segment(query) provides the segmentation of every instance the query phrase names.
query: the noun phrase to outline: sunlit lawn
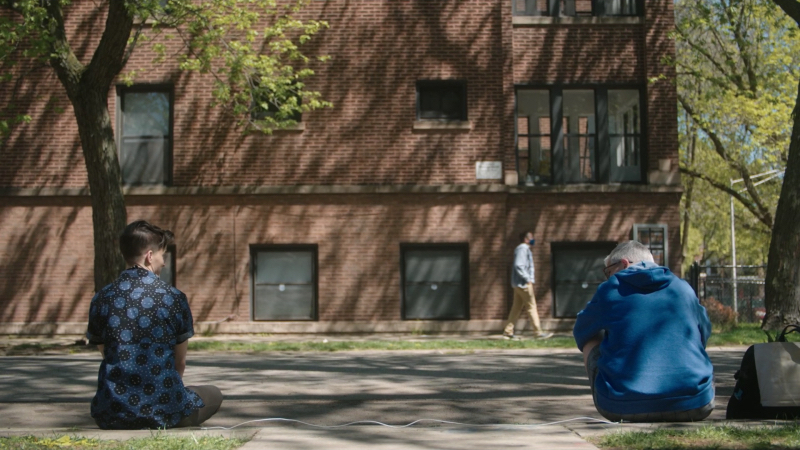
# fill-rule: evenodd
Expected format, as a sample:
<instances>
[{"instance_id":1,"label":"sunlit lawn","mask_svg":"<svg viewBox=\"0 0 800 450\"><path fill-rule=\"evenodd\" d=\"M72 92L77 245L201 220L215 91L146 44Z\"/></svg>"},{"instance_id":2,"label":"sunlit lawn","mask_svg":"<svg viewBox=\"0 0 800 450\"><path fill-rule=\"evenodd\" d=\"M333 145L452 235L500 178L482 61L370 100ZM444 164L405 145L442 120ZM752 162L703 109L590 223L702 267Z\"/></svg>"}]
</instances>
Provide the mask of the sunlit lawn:
<instances>
[{"instance_id":1,"label":"sunlit lawn","mask_svg":"<svg viewBox=\"0 0 800 450\"><path fill-rule=\"evenodd\" d=\"M591 439L594 444L602 449L610 449L641 450L650 449L733 450L767 450L800 449L800 425L796 424L763 426L749 428L729 426L721 426L717 427L709 426L692 430L677 430L661 429L650 432L632 432L614 433Z\"/></svg>"},{"instance_id":2,"label":"sunlit lawn","mask_svg":"<svg viewBox=\"0 0 800 450\"><path fill-rule=\"evenodd\" d=\"M170 436L154 434L154 436L143 438L138 438L121 441L115 440L103 440L67 435L48 437L25 436L17 437L0 437L0 450L19 450L232 450L242 446L247 440L216 437Z\"/></svg>"},{"instance_id":3,"label":"sunlit lawn","mask_svg":"<svg viewBox=\"0 0 800 450\"><path fill-rule=\"evenodd\" d=\"M309 337L305 340L294 340L290 341L274 340L275 336L265 335L244 336L240 339L216 339L212 336L190 340L189 349L193 351L257 353L283 351L311 351L322 352L355 351L428 350L457 351L554 348L576 348L574 340L569 332L564 332L549 339L542 340L525 337L520 340L500 340L499 335L482 338L468 337L409 335L393 339L388 339L375 334L361 338L344 336L329 336ZM735 328L728 330L715 329L709 340L708 346L746 345L767 342L766 334L760 329L758 324L741 324ZM76 345L24 343L0 347L0 355L33 355L47 353L79 353L96 351L93 347ZM789 334L789 341L800 341L800 334Z\"/></svg>"}]
</instances>

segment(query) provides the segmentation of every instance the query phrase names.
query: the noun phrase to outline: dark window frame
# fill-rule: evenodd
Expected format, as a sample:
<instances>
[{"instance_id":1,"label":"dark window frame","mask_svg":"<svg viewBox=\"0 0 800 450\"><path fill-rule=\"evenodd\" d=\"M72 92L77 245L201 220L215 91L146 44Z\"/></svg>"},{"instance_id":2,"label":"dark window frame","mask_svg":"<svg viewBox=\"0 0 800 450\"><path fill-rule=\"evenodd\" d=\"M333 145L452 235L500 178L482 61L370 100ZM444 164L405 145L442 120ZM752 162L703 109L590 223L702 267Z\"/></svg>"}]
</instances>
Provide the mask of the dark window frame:
<instances>
[{"instance_id":1,"label":"dark window frame","mask_svg":"<svg viewBox=\"0 0 800 450\"><path fill-rule=\"evenodd\" d=\"M584 250L588 249L595 250L603 250L605 253L604 258L619 244L615 241L558 241L556 242L551 242L550 248L551 258L550 264L552 269L551 274L551 288L553 295L552 299L551 318L566 319L573 318L576 316L561 316L557 315L558 307L558 301L557 294L558 284L557 280L558 278L556 258L557 252L565 250ZM601 272L599 278L604 276ZM593 296L595 291L591 291Z\"/></svg>"},{"instance_id":2,"label":"dark window frame","mask_svg":"<svg viewBox=\"0 0 800 450\"><path fill-rule=\"evenodd\" d=\"M590 14L578 14L575 10L575 0L565 0L564 8L562 9L560 0L545 0L547 9L543 11L536 8L537 0L511 0L512 6L512 15L517 16L583 17L640 17L644 16L645 0L629 0L635 6L636 12L632 14L606 14L605 10L606 2L611 0L592 0L592 8ZM524 8L520 9L518 7L520 2L524 2Z\"/></svg>"},{"instance_id":3,"label":"dark window frame","mask_svg":"<svg viewBox=\"0 0 800 450\"><path fill-rule=\"evenodd\" d=\"M319 321L319 250L317 244L250 244L250 320L256 322L284 322L291 321L314 322ZM312 273L313 299L313 317L308 319L255 319L256 281L257 267L256 263L259 252L268 252L270 251L280 252L295 251L312 252L312 265L311 269Z\"/></svg>"},{"instance_id":4,"label":"dark window frame","mask_svg":"<svg viewBox=\"0 0 800 450\"><path fill-rule=\"evenodd\" d=\"M427 121L468 121L467 83L466 80L458 79L453 79L433 80L428 79L424 80L417 80L416 85L416 119ZM448 116L442 111L432 111L441 113L434 117L426 117L427 113L422 110L423 96L426 91L434 92L443 88L458 91L459 99L459 110L457 116Z\"/></svg>"},{"instance_id":5,"label":"dark window frame","mask_svg":"<svg viewBox=\"0 0 800 450\"><path fill-rule=\"evenodd\" d=\"M176 265L177 257L177 246L174 244L169 244L164 252L169 254L172 271L172 275L171 280L163 280L175 287L177 287L177 269Z\"/></svg>"},{"instance_id":6,"label":"dark window frame","mask_svg":"<svg viewBox=\"0 0 800 450\"><path fill-rule=\"evenodd\" d=\"M470 320L470 293L469 288L470 284L469 269L469 243L465 242L460 242L456 243L400 243L400 268L401 320L422 320L441 321L464 320ZM405 266L406 252L409 251L442 250L458 250L462 251L462 261L461 265L462 277L461 283L463 292L462 305L465 312L463 317L425 318L427 319L409 318L406 314L406 264Z\"/></svg>"},{"instance_id":7,"label":"dark window frame","mask_svg":"<svg viewBox=\"0 0 800 450\"><path fill-rule=\"evenodd\" d=\"M641 243L640 234L642 230L648 230L648 233L655 229L661 230L663 233L663 241L660 249L652 243L644 244L646 246L651 250L656 249L663 251L663 267L669 267L669 234L668 236L669 228L667 223L635 223L631 231L632 240L635 240Z\"/></svg>"},{"instance_id":8,"label":"dark window frame","mask_svg":"<svg viewBox=\"0 0 800 450\"><path fill-rule=\"evenodd\" d=\"M169 135L164 150L164 179L161 184L148 184L136 182L130 183L123 179L123 185L128 186L151 186L156 185L167 186L171 186L173 181L173 153L175 137L174 116L175 97L174 92L174 85L170 84L136 84L131 86L121 85L116 85L116 116L115 120L116 126L116 142L118 155L121 163L124 139L129 136L124 136L124 104L125 94L132 93L162 92L167 93L169 101L169 125L168 123Z\"/></svg>"},{"instance_id":9,"label":"dark window frame","mask_svg":"<svg viewBox=\"0 0 800 450\"><path fill-rule=\"evenodd\" d=\"M545 90L549 91L551 131L550 129L551 158L550 179L552 185L579 184L609 184L613 183L634 184L647 184L648 144L648 121L646 103L646 88L638 83L595 83L591 84L515 84L514 131L516 171L519 173L519 131L517 126L519 118L518 92L526 90ZM572 183L566 181L566 173L555 169L565 166L563 147L565 134L563 128L563 92L569 90L594 90L595 120L594 181L590 182ZM608 119L609 115L608 92L613 90L636 90L639 94L640 128L639 135L640 153L639 158L640 162L639 179L635 181L615 181L611 173L611 155ZM524 177L519 177L518 185L524 184Z\"/></svg>"}]
</instances>

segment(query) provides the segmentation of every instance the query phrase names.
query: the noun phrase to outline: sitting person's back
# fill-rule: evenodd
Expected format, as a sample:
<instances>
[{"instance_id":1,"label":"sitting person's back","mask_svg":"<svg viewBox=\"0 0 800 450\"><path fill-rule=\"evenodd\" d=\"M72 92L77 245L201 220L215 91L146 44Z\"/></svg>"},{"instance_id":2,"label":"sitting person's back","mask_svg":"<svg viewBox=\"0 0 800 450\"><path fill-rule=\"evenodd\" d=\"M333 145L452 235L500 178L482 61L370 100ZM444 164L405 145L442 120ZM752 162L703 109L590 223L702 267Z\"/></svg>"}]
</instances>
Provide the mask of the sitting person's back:
<instances>
[{"instance_id":1,"label":"sitting person's back","mask_svg":"<svg viewBox=\"0 0 800 450\"><path fill-rule=\"evenodd\" d=\"M122 252L131 267L120 274L119 278L96 294L91 303L87 336L92 344L98 345L103 357L98 377L98 388L91 407L92 416L101 429L167 428L198 425L216 412L223 400L220 391L214 386L184 386L182 378L185 365L188 340L194 333L192 316L185 294L158 278L157 274L164 265L163 252L172 239L172 233L139 220L129 225L120 239Z\"/></svg>"},{"instance_id":2,"label":"sitting person's back","mask_svg":"<svg viewBox=\"0 0 800 450\"><path fill-rule=\"evenodd\" d=\"M596 407L601 414L610 420L639 421L687 421L702 420L712 412L714 398L713 367L704 349L711 329L705 310L699 303L690 286L675 276L666 268L655 264L648 249L634 240L619 245L606 260L608 281L601 284L592 300L578 316L573 332L578 346L584 353Z\"/></svg>"}]
</instances>

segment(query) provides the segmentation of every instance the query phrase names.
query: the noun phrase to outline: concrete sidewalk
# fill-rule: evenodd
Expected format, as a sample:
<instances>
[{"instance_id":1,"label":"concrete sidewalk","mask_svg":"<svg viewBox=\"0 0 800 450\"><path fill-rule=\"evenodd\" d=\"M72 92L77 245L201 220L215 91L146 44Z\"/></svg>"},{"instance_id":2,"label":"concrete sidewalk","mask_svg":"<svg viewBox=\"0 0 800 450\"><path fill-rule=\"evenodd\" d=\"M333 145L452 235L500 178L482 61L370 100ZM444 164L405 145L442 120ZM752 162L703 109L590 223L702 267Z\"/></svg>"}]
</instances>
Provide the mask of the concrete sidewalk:
<instances>
[{"instance_id":1,"label":"concrete sidewalk","mask_svg":"<svg viewBox=\"0 0 800 450\"><path fill-rule=\"evenodd\" d=\"M553 350L466 351L462 352L422 351L238 354L190 353L185 378L187 384L217 384L226 396L220 412L205 424L207 428L222 427L234 430L170 430L166 433L217 433L229 436L254 436L243 450L316 448L382 449L460 449L511 448L548 449L593 448L583 437L632 426L604 425L588 418L601 419L593 407L581 356L575 349ZM122 432L98 430L88 413L96 382L99 354L66 355L0 358L0 435L65 433L92 437L122 439L131 436L150 436L150 431ZM744 348L709 350L716 369L718 407L709 420L724 420L724 410ZM327 427L358 421L374 421L403 426L419 419L434 419L458 423L424 422L404 429L360 424L339 428L323 428L287 422L244 422L268 418L287 418Z\"/></svg>"}]
</instances>

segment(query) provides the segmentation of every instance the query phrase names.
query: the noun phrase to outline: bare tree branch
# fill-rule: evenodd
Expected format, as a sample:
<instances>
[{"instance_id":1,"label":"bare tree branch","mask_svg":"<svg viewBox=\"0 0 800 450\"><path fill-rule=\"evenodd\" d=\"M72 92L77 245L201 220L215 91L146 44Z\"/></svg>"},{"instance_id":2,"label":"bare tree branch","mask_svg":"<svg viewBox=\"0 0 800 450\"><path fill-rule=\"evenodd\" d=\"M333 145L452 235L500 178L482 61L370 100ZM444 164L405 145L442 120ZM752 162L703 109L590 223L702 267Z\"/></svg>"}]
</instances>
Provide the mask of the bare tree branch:
<instances>
[{"instance_id":1,"label":"bare tree branch","mask_svg":"<svg viewBox=\"0 0 800 450\"><path fill-rule=\"evenodd\" d=\"M680 170L681 173L696 179L700 179L708 183L714 187L734 197L758 219L762 223L770 229L772 229L773 221L771 215L762 215L756 205L748 198L728 184L721 182L706 175L685 167L681 165Z\"/></svg>"},{"instance_id":2,"label":"bare tree branch","mask_svg":"<svg viewBox=\"0 0 800 450\"><path fill-rule=\"evenodd\" d=\"M750 196L751 200L748 207L761 220L771 224L773 222L772 215L761 199L759 194L752 182L750 178L750 173L747 167L731 158L717 133L712 130L695 114L693 109L682 95L678 94L678 98L679 102L693 120L709 137L716 152L728 165L742 177L745 188Z\"/></svg>"},{"instance_id":3,"label":"bare tree branch","mask_svg":"<svg viewBox=\"0 0 800 450\"><path fill-rule=\"evenodd\" d=\"M85 82L94 85L108 86L123 68L124 57L133 26L133 16L124 1L108 1L108 13L106 19L105 29L86 72Z\"/></svg>"},{"instance_id":4,"label":"bare tree branch","mask_svg":"<svg viewBox=\"0 0 800 450\"><path fill-rule=\"evenodd\" d=\"M730 71L725 68L719 61L717 61L713 55L700 45L693 41L685 31L679 28L675 30L681 35L683 39L690 47L701 55L713 65L717 70L721 74L733 84L739 88L744 89L741 78L733 77L729 75Z\"/></svg>"},{"instance_id":5,"label":"bare tree branch","mask_svg":"<svg viewBox=\"0 0 800 450\"><path fill-rule=\"evenodd\" d=\"M744 20L745 2L742 2L739 11L738 18L733 16L732 8L726 8L725 11L730 22L735 25L733 29L734 40L739 51L739 56L744 64L749 86L749 90L755 98L758 86L757 78L748 50L753 44L748 43L742 34L742 28Z\"/></svg>"},{"instance_id":6,"label":"bare tree branch","mask_svg":"<svg viewBox=\"0 0 800 450\"><path fill-rule=\"evenodd\" d=\"M796 0L773 0L780 8L800 26L800 3Z\"/></svg>"},{"instance_id":7,"label":"bare tree branch","mask_svg":"<svg viewBox=\"0 0 800 450\"><path fill-rule=\"evenodd\" d=\"M72 50L68 41L65 29L65 21L62 8L60 2L56 1L44 2L49 20L48 26L50 27L49 32L53 38L50 44L50 65L52 66L70 98L74 100L77 96L79 82L85 67L80 63Z\"/></svg>"},{"instance_id":8,"label":"bare tree branch","mask_svg":"<svg viewBox=\"0 0 800 450\"><path fill-rule=\"evenodd\" d=\"M676 72L676 75L686 75L691 76L698 79L709 82L723 89L727 89L729 88L728 84L721 79L716 77L711 77L704 74L692 68L681 63L676 63L676 68L680 68L681 70Z\"/></svg>"},{"instance_id":9,"label":"bare tree branch","mask_svg":"<svg viewBox=\"0 0 800 450\"><path fill-rule=\"evenodd\" d=\"M708 136L711 140L714 148L717 153L721 158L738 171L741 171L741 166L730 157L717 133L710 129L700 117L695 112L694 108L689 103L684 96L679 93L678 98L679 102L683 108L689 115Z\"/></svg>"},{"instance_id":10,"label":"bare tree branch","mask_svg":"<svg viewBox=\"0 0 800 450\"><path fill-rule=\"evenodd\" d=\"M715 40L716 40L719 51L724 56L727 67L728 68L721 73L731 73L730 77L734 80L737 87L741 90L746 90L747 88L741 75L735 70L737 66L736 62L725 47L724 40L719 34L719 30L715 27L710 27L710 31Z\"/></svg>"},{"instance_id":11,"label":"bare tree branch","mask_svg":"<svg viewBox=\"0 0 800 450\"><path fill-rule=\"evenodd\" d=\"M122 62L122 67L126 66L128 61L133 53L138 43L138 41L142 34L144 26L144 20L136 28L132 41L129 45L123 57Z\"/></svg>"}]
</instances>

